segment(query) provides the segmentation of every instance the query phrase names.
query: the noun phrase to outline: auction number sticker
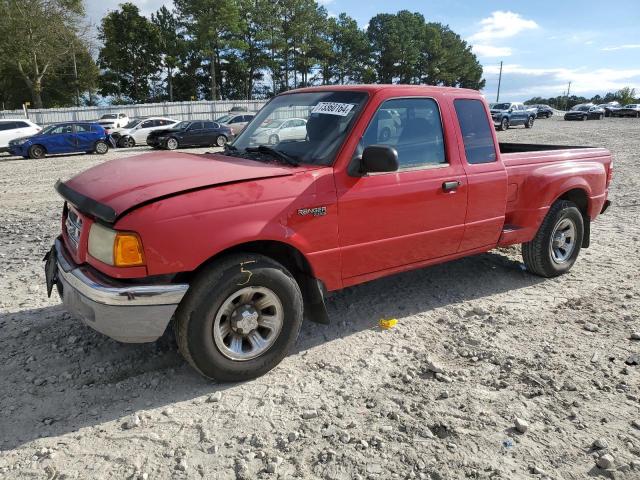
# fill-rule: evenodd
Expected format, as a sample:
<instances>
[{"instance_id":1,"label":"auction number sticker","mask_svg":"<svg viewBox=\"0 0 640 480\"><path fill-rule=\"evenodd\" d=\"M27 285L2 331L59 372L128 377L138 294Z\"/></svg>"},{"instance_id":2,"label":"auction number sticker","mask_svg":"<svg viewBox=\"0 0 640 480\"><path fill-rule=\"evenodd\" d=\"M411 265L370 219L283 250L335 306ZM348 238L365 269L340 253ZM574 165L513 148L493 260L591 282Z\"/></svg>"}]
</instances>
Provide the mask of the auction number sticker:
<instances>
[{"instance_id":1,"label":"auction number sticker","mask_svg":"<svg viewBox=\"0 0 640 480\"><path fill-rule=\"evenodd\" d=\"M352 104L332 102L320 102L312 109L311 113L328 114L330 115L347 116L352 109L356 105Z\"/></svg>"}]
</instances>

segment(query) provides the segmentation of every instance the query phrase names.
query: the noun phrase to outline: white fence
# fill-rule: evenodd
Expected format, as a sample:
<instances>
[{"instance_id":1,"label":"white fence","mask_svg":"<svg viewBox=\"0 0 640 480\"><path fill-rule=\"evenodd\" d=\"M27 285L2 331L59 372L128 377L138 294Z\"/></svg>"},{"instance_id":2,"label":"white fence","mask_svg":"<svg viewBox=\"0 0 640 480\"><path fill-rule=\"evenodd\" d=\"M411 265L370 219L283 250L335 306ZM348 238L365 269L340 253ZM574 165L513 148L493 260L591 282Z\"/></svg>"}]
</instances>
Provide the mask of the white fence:
<instances>
[{"instance_id":1,"label":"white fence","mask_svg":"<svg viewBox=\"0 0 640 480\"><path fill-rule=\"evenodd\" d=\"M267 102L260 100L239 100L235 101L198 101L128 105L83 107L31 110L27 111L29 118L37 124L42 125L67 121L85 121L96 120L106 113L125 112L130 118L145 116L165 116L179 120L197 119L202 120L212 120L226 114L232 107L242 107L251 112L257 111ZM24 110L0 110L0 118L24 118Z\"/></svg>"}]
</instances>

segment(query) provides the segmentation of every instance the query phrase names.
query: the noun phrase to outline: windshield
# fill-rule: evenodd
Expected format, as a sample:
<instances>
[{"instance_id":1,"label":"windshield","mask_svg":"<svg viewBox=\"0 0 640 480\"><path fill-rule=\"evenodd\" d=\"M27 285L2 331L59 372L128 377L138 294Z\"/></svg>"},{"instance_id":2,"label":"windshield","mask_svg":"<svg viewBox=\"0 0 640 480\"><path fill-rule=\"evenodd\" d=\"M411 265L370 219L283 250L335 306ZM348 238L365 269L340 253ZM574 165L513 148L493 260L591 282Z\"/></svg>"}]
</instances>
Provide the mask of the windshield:
<instances>
[{"instance_id":1,"label":"windshield","mask_svg":"<svg viewBox=\"0 0 640 480\"><path fill-rule=\"evenodd\" d=\"M589 111L591 107L589 106L576 106L571 110L578 111Z\"/></svg>"},{"instance_id":2,"label":"windshield","mask_svg":"<svg viewBox=\"0 0 640 480\"><path fill-rule=\"evenodd\" d=\"M367 93L356 91L317 91L287 94L276 97L265 106L239 135L227 153L233 155L251 156L258 150L266 151L271 149L273 156L286 156L298 163L322 165L330 165L334 162L336 154L362 109L367 99Z\"/></svg>"},{"instance_id":3,"label":"windshield","mask_svg":"<svg viewBox=\"0 0 640 480\"><path fill-rule=\"evenodd\" d=\"M113 114L106 114L102 116L101 119L116 119L117 117L117 115Z\"/></svg>"},{"instance_id":4,"label":"windshield","mask_svg":"<svg viewBox=\"0 0 640 480\"><path fill-rule=\"evenodd\" d=\"M56 124L53 124L44 128L40 133L43 134L48 134L50 133L60 125Z\"/></svg>"},{"instance_id":5,"label":"windshield","mask_svg":"<svg viewBox=\"0 0 640 480\"><path fill-rule=\"evenodd\" d=\"M230 115L225 115L215 120L216 122L221 123L227 123L230 119L231 121L232 116Z\"/></svg>"},{"instance_id":6,"label":"windshield","mask_svg":"<svg viewBox=\"0 0 640 480\"><path fill-rule=\"evenodd\" d=\"M185 129L192 123L188 121L182 121L171 127L169 128L176 129L181 129L179 130Z\"/></svg>"},{"instance_id":7,"label":"windshield","mask_svg":"<svg viewBox=\"0 0 640 480\"><path fill-rule=\"evenodd\" d=\"M124 128L129 129L131 129L137 126L142 120L140 119L134 119L130 121Z\"/></svg>"},{"instance_id":8,"label":"windshield","mask_svg":"<svg viewBox=\"0 0 640 480\"><path fill-rule=\"evenodd\" d=\"M499 110L508 110L511 106L511 104L509 103L496 103L493 108Z\"/></svg>"}]
</instances>

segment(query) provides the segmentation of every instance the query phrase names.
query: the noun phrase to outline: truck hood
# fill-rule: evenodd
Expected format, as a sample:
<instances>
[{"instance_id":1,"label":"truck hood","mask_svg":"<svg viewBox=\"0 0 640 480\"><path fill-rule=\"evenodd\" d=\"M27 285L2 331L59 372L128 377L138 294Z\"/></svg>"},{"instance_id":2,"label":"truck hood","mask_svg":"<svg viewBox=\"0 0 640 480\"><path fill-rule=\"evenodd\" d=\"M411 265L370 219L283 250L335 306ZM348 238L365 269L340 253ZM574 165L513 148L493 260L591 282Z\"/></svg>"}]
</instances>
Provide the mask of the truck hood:
<instances>
[{"instance_id":1,"label":"truck hood","mask_svg":"<svg viewBox=\"0 0 640 480\"><path fill-rule=\"evenodd\" d=\"M66 182L57 184L56 188L63 197L82 211L112 224L123 213L137 206L155 200L198 189L253 180L291 175L314 167L307 166L291 167L216 154L197 154L170 152L159 152L130 157L106 162L77 175Z\"/></svg>"}]
</instances>

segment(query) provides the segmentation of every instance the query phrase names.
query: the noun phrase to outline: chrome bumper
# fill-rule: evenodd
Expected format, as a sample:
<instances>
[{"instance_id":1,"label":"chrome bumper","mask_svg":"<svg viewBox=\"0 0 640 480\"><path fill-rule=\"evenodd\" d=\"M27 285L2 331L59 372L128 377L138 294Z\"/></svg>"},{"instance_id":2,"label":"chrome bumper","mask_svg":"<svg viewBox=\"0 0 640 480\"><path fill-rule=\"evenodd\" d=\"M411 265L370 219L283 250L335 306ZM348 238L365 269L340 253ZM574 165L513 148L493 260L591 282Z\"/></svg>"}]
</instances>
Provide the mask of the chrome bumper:
<instances>
[{"instance_id":1,"label":"chrome bumper","mask_svg":"<svg viewBox=\"0 0 640 480\"><path fill-rule=\"evenodd\" d=\"M189 284L139 285L132 285L104 276L90 266L84 265L75 265L66 252L61 240L57 239L55 243L55 249L57 260L57 280L63 303L68 311L96 330L118 341L130 343L153 342L163 334L177 307L188 289Z\"/></svg>"}]
</instances>

